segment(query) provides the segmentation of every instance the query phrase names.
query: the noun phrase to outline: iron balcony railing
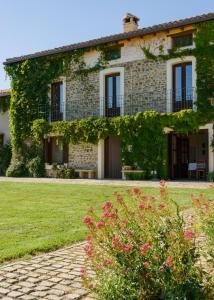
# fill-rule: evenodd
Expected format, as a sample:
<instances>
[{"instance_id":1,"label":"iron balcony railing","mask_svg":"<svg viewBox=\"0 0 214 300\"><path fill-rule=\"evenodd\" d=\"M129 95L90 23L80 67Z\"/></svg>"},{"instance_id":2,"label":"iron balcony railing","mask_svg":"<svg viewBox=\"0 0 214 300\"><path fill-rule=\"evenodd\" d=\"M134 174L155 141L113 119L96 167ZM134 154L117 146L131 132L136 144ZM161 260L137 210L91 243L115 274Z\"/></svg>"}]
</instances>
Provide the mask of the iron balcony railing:
<instances>
[{"instance_id":1,"label":"iron balcony railing","mask_svg":"<svg viewBox=\"0 0 214 300\"><path fill-rule=\"evenodd\" d=\"M122 115L133 115L138 112L142 112L150 110L154 110L160 112L176 112L185 109L191 109L194 107L194 103L196 99L196 93L194 88L186 90L171 90L164 94L160 92L132 93L123 96L119 95L114 99L110 97L101 99L99 97L95 98L88 97L87 99L81 96L77 99L73 99L59 105L39 105L36 117L45 119L52 122L59 121L66 121L79 120L88 117L94 117L94 118L102 116L107 117L114 117Z\"/></svg>"}]
</instances>

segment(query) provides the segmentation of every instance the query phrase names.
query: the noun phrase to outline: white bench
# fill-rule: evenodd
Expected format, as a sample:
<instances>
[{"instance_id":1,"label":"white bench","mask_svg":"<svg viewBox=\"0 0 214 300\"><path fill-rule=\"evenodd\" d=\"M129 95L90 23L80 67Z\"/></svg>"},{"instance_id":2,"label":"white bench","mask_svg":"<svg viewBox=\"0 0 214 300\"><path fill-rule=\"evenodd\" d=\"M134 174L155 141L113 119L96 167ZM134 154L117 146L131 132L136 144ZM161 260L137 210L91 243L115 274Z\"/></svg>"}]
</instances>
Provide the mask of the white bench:
<instances>
[{"instance_id":1,"label":"white bench","mask_svg":"<svg viewBox=\"0 0 214 300\"><path fill-rule=\"evenodd\" d=\"M93 179L96 177L96 170L94 169L75 169L75 173L76 172L78 173L80 178L84 178ZM87 175L87 177L84 176Z\"/></svg>"},{"instance_id":2,"label":"white bench","mask_svg":"<svg viewBox=\"0 0 214 300\"><path fill-rule=\"evenodd\" d=\"M125 181L127 179L126 174L129 173L129 174L132 173L136 173L134 174L139 173L137 174L141 173L145 173L144 172L143 170L122 170L122 177Z\"/></svg>"}]
</instances>

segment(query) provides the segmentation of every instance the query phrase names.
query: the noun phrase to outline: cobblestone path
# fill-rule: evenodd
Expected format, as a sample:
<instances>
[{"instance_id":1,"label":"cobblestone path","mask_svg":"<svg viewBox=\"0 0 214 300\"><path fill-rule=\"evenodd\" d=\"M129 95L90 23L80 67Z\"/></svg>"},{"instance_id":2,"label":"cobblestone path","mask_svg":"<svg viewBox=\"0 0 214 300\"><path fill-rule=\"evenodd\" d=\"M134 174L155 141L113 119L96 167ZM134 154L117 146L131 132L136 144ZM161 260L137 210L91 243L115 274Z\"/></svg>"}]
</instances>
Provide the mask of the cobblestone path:
<instances>
[{"instance_id":1,"label":"cobblestone path","mask_svg":"<svg viewBox=\"0 0 214 300\"><path fill-rule=\"evenodd\" d=\"M80 276L81 270L84 265L84 248L83 250L84 243L80 243L72 246L63 248L56 251L37 256L27 260L20 260L0 267L0 299L7 300L19 299L28 300L38 299L51 300L71 299L82 300L93 300L96 298L88 292L82 285L82 281Z\"/></svg>"}]
</instances>

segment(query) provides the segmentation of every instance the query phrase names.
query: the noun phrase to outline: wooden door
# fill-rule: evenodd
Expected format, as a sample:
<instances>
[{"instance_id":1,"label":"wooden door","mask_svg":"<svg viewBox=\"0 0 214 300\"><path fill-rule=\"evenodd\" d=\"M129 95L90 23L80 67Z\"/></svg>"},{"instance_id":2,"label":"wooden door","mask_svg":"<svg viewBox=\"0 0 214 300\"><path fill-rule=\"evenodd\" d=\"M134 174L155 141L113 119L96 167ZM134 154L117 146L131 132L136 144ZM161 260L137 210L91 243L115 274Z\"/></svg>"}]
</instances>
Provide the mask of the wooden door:
<instances>
[{"instance_id":1,"label":"wooden door","mask_svg":"<svg viewBox=\"0 0 214 300\"><path fill-rule=\"evenodd\" d=\"M177 178L184 178L182 179L188 178L188 170L189 152L189 142L188 137L177 137Z\"/></svg>"},{"instance_id":2,"label":"wooden door","mask_svg":"<svg viewBox=\"0 0 214 300\"><path fill-rule=\"evenodd\" d=\"M110 137L105 140L105 178L113 178L117 179L122 178L122 172L121 174L122 169L121 158L121 150L120 141L119 137Z\"/></svg>"},{"instance_id":3,"label":"wooden door","mask_svg":"<svg viewBox=\"0 0 214 300\"><path fill-rule=\"evenodd\" d=\"M168 142L168 163L169 177L172 179L183 179L188 178L188 172L189 152L189 138L187 137L181 136L177 136L177 135L173 133L169 135Z\"/></svg>"}]
</instances>

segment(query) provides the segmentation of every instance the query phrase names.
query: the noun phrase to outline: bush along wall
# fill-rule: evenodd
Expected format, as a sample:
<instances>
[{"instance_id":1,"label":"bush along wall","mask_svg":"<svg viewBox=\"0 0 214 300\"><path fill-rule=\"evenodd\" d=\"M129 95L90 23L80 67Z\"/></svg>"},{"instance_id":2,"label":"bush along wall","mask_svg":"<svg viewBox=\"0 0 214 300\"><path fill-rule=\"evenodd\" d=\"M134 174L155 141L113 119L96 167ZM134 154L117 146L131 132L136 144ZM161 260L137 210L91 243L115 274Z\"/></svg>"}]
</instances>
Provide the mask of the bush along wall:
<instances>
[{"instance_id":1,"label":"bush along wall","mask_svg":"<svg viewBox=\"0 0 214 300\"><path fill-rule=\"evenodd\" d=\"M193 54L197 60L197 83L198 89L197 112L187 110L167 115L154 112L139 113L135 116L130 116L111 118L86 119L73 122L55 122L50 124L44 120L38 119L38 106L43 105L49 105L48 93L51 82L65 74L71 67L74 75L86 85L88 72L95 72L107 66L106 55L106 47L97 48L101 55L94 67L87 67L84 62L84 53L91 49L80 50L33 59L18 63L7 65L5 69L11 80L10 122L12 150L12 161L7 173L8 176L31 176L32 165L40 163L40 171L44 168L41 151L43 138L53 134L59 137L62 142L77 143L81 141L95 143L100 139L116 135L120 136L122 145L122 158L125 165L137 166L144 169L149 175L151 171L157 171L160 177L165 177L166 169L166 137L163 131L165 127L172 128L176 133L186 134L197 131L199 126L214 120L214 108L210 103L214 90L213 82L214 74L213 60L214 42L214 22L210 21L196 26L195 48L181 51L177 49L171 49L168 54L162 54L160 48L160 53L157 57L151 53L149 49L142 48L147 58L156 60L161 59L167 60L173 57L180 57ZM26 148L30 148L27 142L32 137L35 144L36 151L27 151L29 154L26 158Z\"/></svg>"}]
</instances>

